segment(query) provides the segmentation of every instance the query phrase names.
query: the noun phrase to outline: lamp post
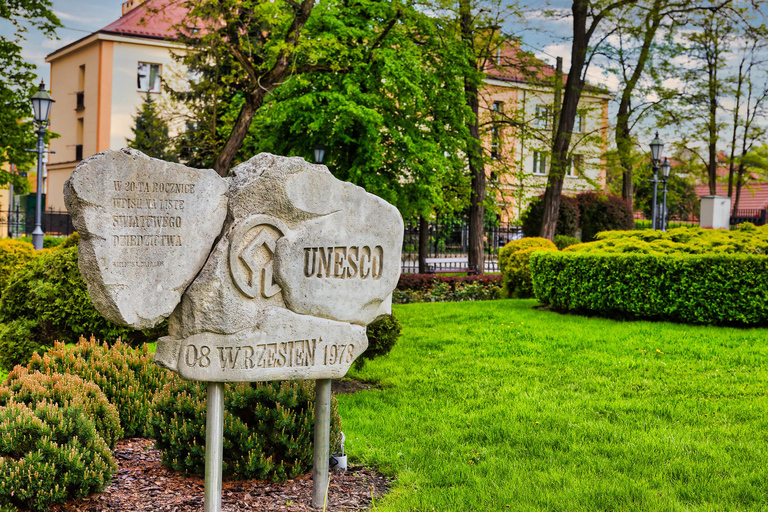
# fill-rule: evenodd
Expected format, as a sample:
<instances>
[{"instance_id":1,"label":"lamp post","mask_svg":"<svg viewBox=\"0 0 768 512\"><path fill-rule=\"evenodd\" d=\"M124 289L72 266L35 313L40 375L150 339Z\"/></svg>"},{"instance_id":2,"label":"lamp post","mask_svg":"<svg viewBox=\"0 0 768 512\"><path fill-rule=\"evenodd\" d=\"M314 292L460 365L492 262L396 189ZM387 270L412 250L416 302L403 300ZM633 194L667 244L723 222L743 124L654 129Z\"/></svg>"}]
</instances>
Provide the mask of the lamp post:
<instances>
[{"instance_id":1,"label":"lamp post","mask_svg":"<svg viewBox=\"0 0 768 512\"><path fill-rule=\"evenodd\" d=\"M314 154L314 162L317 164L321 164L323 161L326 149L327 148L323 145L318 143L319 144L316 144L313 150Z\"/></svg>"},{"instance_id":2,"label":"lamp post","mask_svg":"<svg viewBox=\"0 0 768 512\"><path fill-rule=\"evenodd\" d=\"M652 218L652 229L658 229L657 220L658 216L657 205L657 190L659 181L658 176L659 166L661 162L661 156L664 145L660 140L658 136L658 132L656 132L655 139L650 143L651 153L651 158L653 173L653 179L648 181L653 183Z\"/></svg>"},{"instance_id":3,"label":"lamp post","mask_svg":"<svg viewBox=\"0 0 768 512\"><path fill-rule=\"evenodd\" d=\"M670 174L671 166L667 157L665 157L661 166L661 174L663 186L663 198L661 212L661 227L662 231L666 231L667 223L667 184Z\"/></svg>"},{"instance_id":4,"label":"lamp post","mask_svg":"<svg viewBox=\"0 0 768 512\"><path fill-rule=\"evenodd\" d=\"M38 161L36 183L36 196L35 227L32 234L32 240L35 251L43 249L43 245L44 233L41 226L42 196L43 153L45 152L44 139L49 121L51 106L54 101L50 95L45 89L43 81L41 79L39 89L31 98L34 120L37 125L37 131L38 139L36 151L38 155Z\"/></svg>"}]
</instances>

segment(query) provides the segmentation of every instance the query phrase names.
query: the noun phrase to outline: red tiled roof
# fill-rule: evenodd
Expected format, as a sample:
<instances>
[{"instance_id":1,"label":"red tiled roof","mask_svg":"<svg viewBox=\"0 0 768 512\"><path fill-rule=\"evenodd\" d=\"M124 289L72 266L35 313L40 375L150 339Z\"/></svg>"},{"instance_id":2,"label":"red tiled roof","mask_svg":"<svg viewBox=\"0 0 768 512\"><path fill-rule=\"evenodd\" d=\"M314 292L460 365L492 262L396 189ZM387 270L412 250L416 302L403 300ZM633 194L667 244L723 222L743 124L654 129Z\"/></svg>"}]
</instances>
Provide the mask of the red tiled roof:
<instances>
[{"instance_id":1,"label":"red tiled roof","mask_svg":"<svg viewBox=\"0 0 768 512\"><path fill-rule=\"evenodd\" d=\"M177 3L164 0L148 0L139 6L133 9L112 23L103 28L99 32L131 36L137 36L162 39L177 39L175 26L183 20L186 14L187 10ZM157 13L147 12L151 8L159 9Z\"/></svg>"},{"instance_id":2,"label":"red tiled roof","mask_svg":"<svg viewBox=\"0 0 768 512\"><path fill-rule=\"evenodd\" d=\"M764 182L757 183L753 182L742 187L739 203L739 210L752 209L762 209L768 207L768 183ZM699 184L695 189L697 196L701 197L710 195L708 184ZM728 189L727 184L716 183L716 195L723 196L727 196ZM735 189L732 201L732 205L735 198Z\"/></svg>"}]
</instances>

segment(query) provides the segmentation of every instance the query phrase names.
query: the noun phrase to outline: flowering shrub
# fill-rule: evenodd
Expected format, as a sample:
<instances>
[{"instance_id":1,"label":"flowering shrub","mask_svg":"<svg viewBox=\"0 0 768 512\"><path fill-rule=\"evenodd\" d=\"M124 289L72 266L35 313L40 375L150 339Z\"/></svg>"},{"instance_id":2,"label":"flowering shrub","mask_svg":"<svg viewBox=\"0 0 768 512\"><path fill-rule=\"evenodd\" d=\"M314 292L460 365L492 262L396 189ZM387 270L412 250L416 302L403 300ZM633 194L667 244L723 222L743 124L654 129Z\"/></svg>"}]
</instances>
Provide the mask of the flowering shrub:
<instances>
[{"instance_id":1,"label":"flowering shrub","mask_svg":"<svg viewBox=\"0 0 768 512\"><path fill-rule=\"evenodd\" d=\"M431 274L402 274L393 295L394 303L435 302L479 300L493 300L501 297L501 284L502 278L500 274L489 274L474 276L442 276Z\"/></svg>"}]
</instances>

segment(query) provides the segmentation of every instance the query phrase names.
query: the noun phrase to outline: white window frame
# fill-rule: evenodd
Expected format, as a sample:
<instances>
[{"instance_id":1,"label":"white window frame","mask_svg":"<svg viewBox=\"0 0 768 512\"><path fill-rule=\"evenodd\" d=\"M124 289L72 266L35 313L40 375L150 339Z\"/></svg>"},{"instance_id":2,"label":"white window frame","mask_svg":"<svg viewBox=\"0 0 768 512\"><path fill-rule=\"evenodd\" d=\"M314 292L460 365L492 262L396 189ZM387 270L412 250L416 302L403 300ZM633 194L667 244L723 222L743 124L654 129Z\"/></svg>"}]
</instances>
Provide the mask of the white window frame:
<instances>
[{"instance_id":1,"label":"white window frame","mask_svg":"<svg viewBox=\"0 0 768 512\"><path fill-rule=\"evenodd\" d=\"M580 134L584 133L585 129L586 116L583 114L578 114L576 118L576 123L574 131L576 133L580 133Z\"/></svg>"},{"instance_id":2,"label":"white window frame","mask_svg":"<svg viewBox=\"0 0 768 512\"><path fill-rule=\"evenodd\" d=\"M142 92L159 93L161 92L162 65L163 64L139 61L137 65L137 90ZM150 79L152 76L153 67L156 67L154 84L150 84Z\"/></svg>"},{"instance_id":3,"label":"white window frame","mask_svg":"<svg viewBox=\"0 0 768 512\"><path fill-rule=\"evenodd\" d=\"M584 160L583 155L579 154L574 154L569 158L566 173L566 177L574 178L578 178L580 174L580 168L583 164Z\"/></svg>"},{"instance_id":4,"label":"white window frame","mask_svg":"<svg viewBox=\"0 0 768 512\"><path fill-rule=\"evenodd\" d=\"M549 107L542 105L537 105L535 108L535 127L541 129L548 129L549 127L550 110Z\"/></svg>"},{"instance_id":5,"label":"white window frame","mask_svg":"<svg viewBox=\"0 0 768 512\"><path fill-rule=\"evenodd\" d=\"M547 174L547 157L545 153L541 151L534 150L532 155L533 163L533 169L532 174L540 176L543 176Z\"/></svg>"}]
</instances>

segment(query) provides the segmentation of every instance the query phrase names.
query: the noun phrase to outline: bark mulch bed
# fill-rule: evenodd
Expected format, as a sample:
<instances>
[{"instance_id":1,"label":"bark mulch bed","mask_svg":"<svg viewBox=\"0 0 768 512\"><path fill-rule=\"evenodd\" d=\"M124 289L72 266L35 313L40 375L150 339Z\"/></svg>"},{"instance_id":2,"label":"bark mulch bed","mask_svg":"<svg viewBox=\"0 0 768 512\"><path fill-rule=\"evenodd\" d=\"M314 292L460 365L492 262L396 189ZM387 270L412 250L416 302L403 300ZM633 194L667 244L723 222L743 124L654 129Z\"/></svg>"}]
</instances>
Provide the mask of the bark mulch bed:
<instances>
[{"instance_id":1,"label":"bark mulch bed","mask_svg":"<svg viewBox=\"0 0 768 512\"><path fill-rule=\"evenodd\" d=\"M189 512L202 510L204 498L204 480L200 477L185 477L160 465L161 456L151 440L135 438L120 441L113 452L120 468L109 486L100 494L52 507L50 512L146 511ZM252 480L224 481L222 493L222 510L228 512L253 511L311 511L312 476L308 474L280 484ZM371 469L360 467L350 467L347 472L331 472L327 511L353 511L368 510L374 500L386 493L390 486L386 478Z\"/></svg>"}]
</instances>

